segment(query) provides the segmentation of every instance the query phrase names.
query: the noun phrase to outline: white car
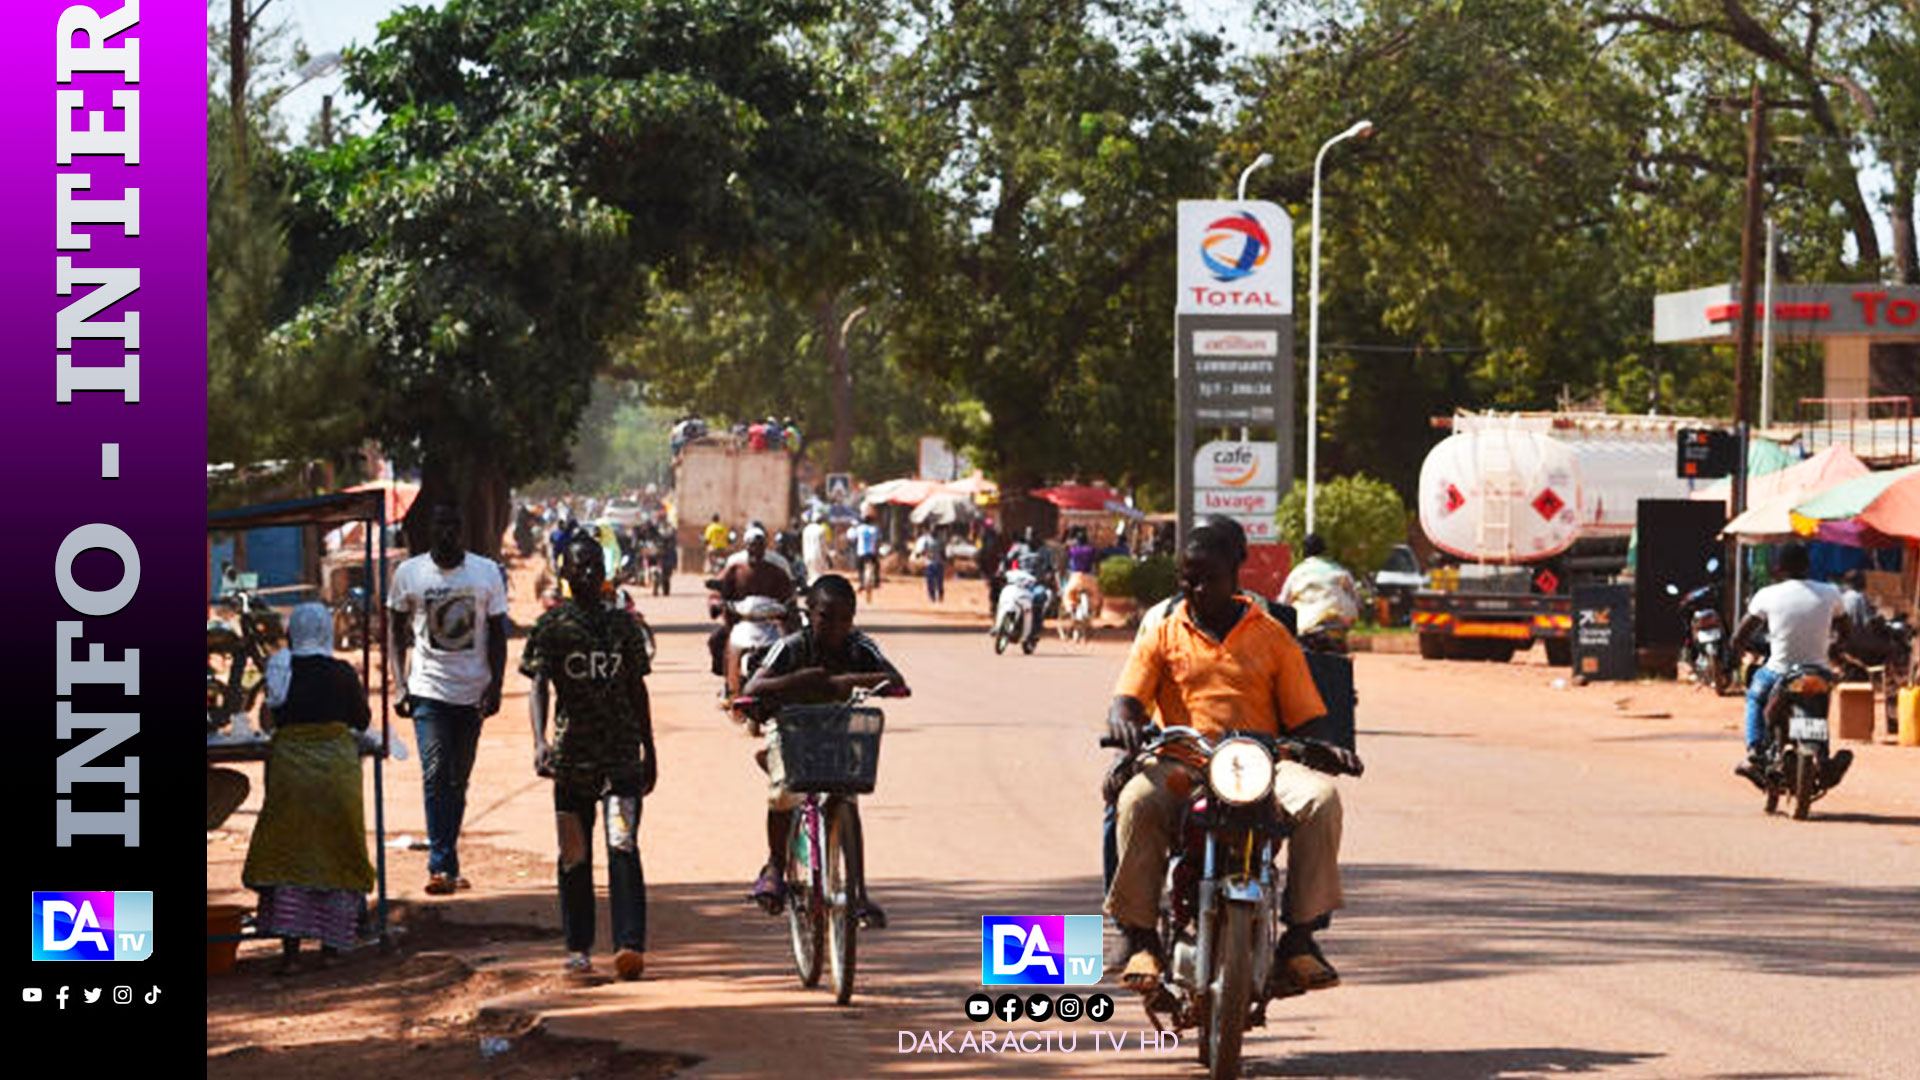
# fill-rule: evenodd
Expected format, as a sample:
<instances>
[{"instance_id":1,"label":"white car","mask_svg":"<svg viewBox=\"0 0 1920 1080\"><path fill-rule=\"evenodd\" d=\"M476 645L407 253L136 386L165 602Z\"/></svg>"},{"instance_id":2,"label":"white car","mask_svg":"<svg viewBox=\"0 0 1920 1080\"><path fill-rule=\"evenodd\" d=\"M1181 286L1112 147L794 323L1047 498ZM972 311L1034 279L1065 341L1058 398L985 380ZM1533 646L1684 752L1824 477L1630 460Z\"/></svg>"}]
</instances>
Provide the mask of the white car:
<instances>
[{"instance_id":1,"label":"white car","mask_svg":"<svg viewBox=\"0 0 1920 1080\"><path fill-rule=\"evenodd\" d=\"M601 518L621 528L631 529L647 516L638 501L623 499L611 501L602 513Z\"/></svg>"}]
</instances>

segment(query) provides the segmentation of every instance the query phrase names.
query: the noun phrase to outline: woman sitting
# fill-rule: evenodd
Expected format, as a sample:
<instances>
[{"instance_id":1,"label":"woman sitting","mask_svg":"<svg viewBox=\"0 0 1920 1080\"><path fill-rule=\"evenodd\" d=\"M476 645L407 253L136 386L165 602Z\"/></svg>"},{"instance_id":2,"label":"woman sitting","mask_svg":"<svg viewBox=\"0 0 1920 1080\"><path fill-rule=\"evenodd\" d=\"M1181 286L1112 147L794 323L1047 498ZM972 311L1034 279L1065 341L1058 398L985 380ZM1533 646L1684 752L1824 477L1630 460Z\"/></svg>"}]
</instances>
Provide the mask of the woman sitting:
<instances>
[{"instance_id":1,"label":"woman sitting","mask_svg":"<svg viewBox=\"0 0 1920 1080\"><path fill-rule=\"evenodd\" d=\"M260 935L283 937L283 972L295 969L302 937L321 941L323 964L355 941L366 894L375 881L366 850L361 770L354 732L365 731L371 718L364 688L352 666L332 656L332 616L326 606L310 602L295 609L289 622L289 648L268 658L267 698L275 728L266 769L264 804L254 828L242 882L260 894L256 924Z\"/></svg>"}]
</instances>

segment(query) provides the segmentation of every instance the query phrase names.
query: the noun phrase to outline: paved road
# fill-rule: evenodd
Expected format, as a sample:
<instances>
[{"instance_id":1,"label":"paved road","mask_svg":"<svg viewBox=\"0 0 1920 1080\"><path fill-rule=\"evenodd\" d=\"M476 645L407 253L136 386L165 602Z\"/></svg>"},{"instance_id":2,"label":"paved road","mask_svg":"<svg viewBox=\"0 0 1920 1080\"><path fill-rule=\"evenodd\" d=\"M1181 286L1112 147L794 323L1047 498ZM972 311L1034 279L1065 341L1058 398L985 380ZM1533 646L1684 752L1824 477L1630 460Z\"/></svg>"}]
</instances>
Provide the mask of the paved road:
<instances>
[{"instance_id":1,"label":"paved road","mask_svg":"<svg viewBox=\"0 0 1920 1080\"><path fill-rule=\"evenodd\" d=\"M1556 688L1542 665L1426 664L1413 657L1361 656L1363 780L1345 782L1349 909L1323 939L1347 985L1278 1006L1247 1049L1247 1075L1437 1080L1545 1076L1787 1078L1920 1076L1920 751L1873 747L1812 823L1762 817L1757 795L1731 776L1736 705L1674 686ZM1097 728L1125 647L1116 637L1077 651L1050 639L1034 657L993 656L980 617L929 612L903 581L860 618L910 678L915 698L890 705L879 792L864 802L873 890L894 915L893 929L863 936L856 1005L838 1010L825 992L799 990L788 969L783 923L757 916L741 900L762 853L763 779L747 758L752 745L718 712L703 650L704 597L647 602L662 645L653 682L664 777L646 808L644 843L655 921L648 979L533 1000L556 1028L702 1055L697 1076L1194 1076L1193 1053L1094 1052L1085 1022L1075 1053L964 1055L900 1054L901 1032L973 1031L960 1002L978 988L979 916L1099 911ZM471 830L482 843L552 858L550 797L528 768L523 699L514 694L482 744ZM457 918L553 921L550 886L540 875L486 882L447 906ZM396 767L389 802L394 829L418 829L417 770ZM558 944L507 952L502 963L557 965ZM1143 1029L1140 1008L1117 992L1123 1009L1111 1029ZM977 586L961 583L948 605L980 605Z\"/></svg>"}]
</instances>

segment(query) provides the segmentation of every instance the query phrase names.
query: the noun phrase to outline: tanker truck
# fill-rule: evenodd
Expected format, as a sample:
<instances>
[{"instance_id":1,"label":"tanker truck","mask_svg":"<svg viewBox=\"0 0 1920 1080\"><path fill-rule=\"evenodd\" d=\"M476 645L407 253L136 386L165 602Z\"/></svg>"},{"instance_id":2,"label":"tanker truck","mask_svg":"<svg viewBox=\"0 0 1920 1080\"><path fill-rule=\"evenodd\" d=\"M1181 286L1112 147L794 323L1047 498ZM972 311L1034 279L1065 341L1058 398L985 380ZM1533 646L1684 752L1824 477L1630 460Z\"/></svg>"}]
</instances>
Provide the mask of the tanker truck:
<instances>
[{"instance_id":1,"label":"tanker truck","mask_svg":"<svg viewBox=\"0 0 1920 1080\"><path fill-rule=\"evenodd\" d=\"M1435 422L1452 430L1424 459L1418 486L1418 517L1423 534L1447 560L1414 595L1412 622L1423 658L1506 661L1540 641L1551 664L1570 665L1573 621L1571 590L1577 584L1612 582L1624 569L1639 499L1686 497L1693 482L1676 477L1676 434L1679 428L1714 426L1696 419L1585 413L1525 414L1461 414Z\"/></svg>"}]
</instances>

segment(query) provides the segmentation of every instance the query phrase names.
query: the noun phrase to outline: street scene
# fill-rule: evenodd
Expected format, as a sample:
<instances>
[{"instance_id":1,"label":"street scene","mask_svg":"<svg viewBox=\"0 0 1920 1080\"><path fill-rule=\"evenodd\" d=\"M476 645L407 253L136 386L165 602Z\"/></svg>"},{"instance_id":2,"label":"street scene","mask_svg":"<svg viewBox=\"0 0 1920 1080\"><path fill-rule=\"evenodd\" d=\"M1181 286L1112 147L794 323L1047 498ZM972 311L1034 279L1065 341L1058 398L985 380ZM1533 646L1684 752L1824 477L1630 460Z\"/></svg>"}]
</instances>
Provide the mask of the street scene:
<instances>
[{"instance_id":1,"label":"street scene","mask_svg":"<svg viewBox=\"0 0 1920 1080\"><path fill-rule=\"evenodd\" d=\"M212 1077L757 1077L1904 1078L1916 1075L1920 989L1920 447L1920 7L1908 0L1759 2L1138 0L812 4L767 0L236 0L208 8L207 1069Z\"/></svg>"}]
</instances>

